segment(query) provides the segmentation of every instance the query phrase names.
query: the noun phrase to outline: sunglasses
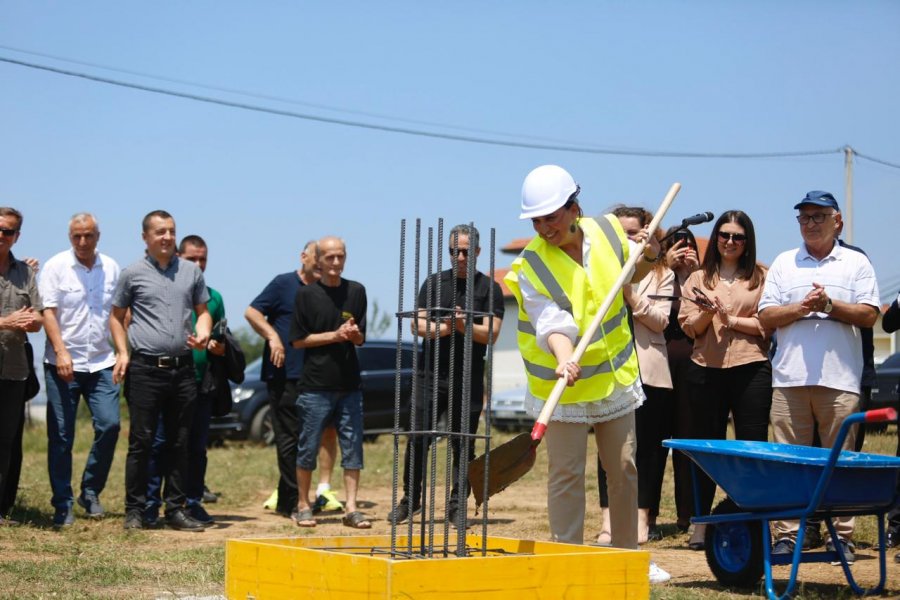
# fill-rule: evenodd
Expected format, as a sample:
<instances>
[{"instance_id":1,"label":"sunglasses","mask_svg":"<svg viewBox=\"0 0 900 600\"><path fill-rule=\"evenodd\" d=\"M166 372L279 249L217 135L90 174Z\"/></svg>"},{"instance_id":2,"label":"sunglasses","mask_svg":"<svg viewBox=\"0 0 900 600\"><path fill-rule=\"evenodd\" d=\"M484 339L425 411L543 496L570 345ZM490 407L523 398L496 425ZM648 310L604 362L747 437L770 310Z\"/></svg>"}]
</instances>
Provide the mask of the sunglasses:
<instances>
[{"instance_id":1,"label":"sunglasses","mask_svg":"<svg viewBox=\"0 0 900 600\"><path fill-rule=\"evenodd\" d=\"M469 250L465 248L449 248L449 252L451 256L455 258L458 254L462 254L462 256L468 258Z\"/></svg>"},{"instance_id":2,"label":"sunglasses","mask_svg":"<svg viewBox=\"0 0 900 600\"><path fill-rule=\"evenodd\" d=\"M0 228L0 234L7 237L12 237L17 233L19 232L19 229Z\"/></svg>"},{"instance_id":3,"label":"sunglasses","mask_svg":"<svg viewBox=\"0 0 900 600\"><path fill-rule=\"evenodd\" d=\"M719 239L723 242L731 241L736 244L742 244L746 242L747 238L746 234L723 232L725 231L719 231L718 234Z\"/></svg>"},{"instance_id":4,"label":"sunglasses","mask_svg":"<svg viewBox=\"0 0 900 600\"><path fill-rule=\"evenodd\" d=\"M826 218L834 215L836 213L816 213L809 215L805 214L797 215L796 218L799 224L806 226L811 220L816 224L822 224Z\"/></svg>"}]
</instances>

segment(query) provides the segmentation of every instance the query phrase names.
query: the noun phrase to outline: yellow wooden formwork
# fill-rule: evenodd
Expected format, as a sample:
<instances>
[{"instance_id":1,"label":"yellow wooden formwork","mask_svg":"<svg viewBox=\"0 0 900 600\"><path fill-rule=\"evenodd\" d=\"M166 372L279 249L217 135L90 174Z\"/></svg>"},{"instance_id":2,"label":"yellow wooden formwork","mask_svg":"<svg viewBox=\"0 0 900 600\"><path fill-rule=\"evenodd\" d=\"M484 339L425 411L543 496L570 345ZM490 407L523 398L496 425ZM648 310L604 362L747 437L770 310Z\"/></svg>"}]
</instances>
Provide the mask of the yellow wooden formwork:
<instances>
[{"instance_id":1,"label":"yellow wooden formwork","mask_svg":"<svg viewBox=\"0 0 900 600\"><path fill-rule=\"evenodd\" d=\"M464 599L475 598L488 600L573 599L645 599L649 597L649 556L647 552L495 537L486 538L487 557L481 555L481 537L470 535L466 540L468 547L475 550L468 557L390 558L387 552L390 548L390 536L357 536L228 540L226 547L226 596L234 600L315 599L340 600L373 599ZM406 536L399 536L396 548L402 552L406 548ZM434 550L444 547L442 536L435 536ZM456 546L455 535L448 539L452 553Z\"/></svg>"}]
</instances>

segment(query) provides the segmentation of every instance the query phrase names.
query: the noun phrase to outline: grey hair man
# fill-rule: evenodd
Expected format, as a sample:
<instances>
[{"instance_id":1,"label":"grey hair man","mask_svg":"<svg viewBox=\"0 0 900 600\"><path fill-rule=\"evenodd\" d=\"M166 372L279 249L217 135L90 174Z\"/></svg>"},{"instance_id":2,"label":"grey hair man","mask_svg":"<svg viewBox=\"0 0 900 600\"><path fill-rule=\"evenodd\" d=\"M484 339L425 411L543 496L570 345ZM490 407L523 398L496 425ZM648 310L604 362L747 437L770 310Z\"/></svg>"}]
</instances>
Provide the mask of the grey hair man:
<instances>
[{"instance_id":1,"label":"grey hair man","mask_svg":"<svg viewBox=\"0 0 900 600\"><path fill-rule=\"evenodd\" d=\"M101 517L105 512L98 498L106 485L120 430L119 389L113 382L114 352L110 342L109 318L112 306L112 295L118 282L120 269L115 260L97 250L100 234L98 221L91 213L76 213L70 220L68 230L70 247L49 259L40 274L39 289L44 302L44 317L46 336L44 368L47 394L48 467L54 508L53 525L66 528L74 523L72 477L72 451L75 435L75 420L79 399L83 396L92 416L94 438L81 479L81 492L76 501L90 517Z\"/></svg>"},{"instance_id":2,"label":"grey hair man","mask_svg":"<svg viewBox=\"0 0 900 600\"><path fill-rule=\"evenodd\" d=\"M880 303L876 278L871 264L863 254L843 247L836 241L843 222L836 198L827 191L810 191L795 207L803 244L776 257L768 271L759 307L759 321L764 328L776 330L778 343L773 362L773 393L770 417L775 442L812 445L815 426L823 446L832 446L844 417L857 410L863 366L860 328L872 327L878 317ZM794 550L799 524L795 521L776 521L774 525L775 539L773 554L789 554ZM854 523L852 516L834 519L839 540L828 540L827 547L832 550L840 548L850 562L854 559L851 539ZM852 431L843 444L847 450L855 447Z\"/></svg>"}]
</instances>

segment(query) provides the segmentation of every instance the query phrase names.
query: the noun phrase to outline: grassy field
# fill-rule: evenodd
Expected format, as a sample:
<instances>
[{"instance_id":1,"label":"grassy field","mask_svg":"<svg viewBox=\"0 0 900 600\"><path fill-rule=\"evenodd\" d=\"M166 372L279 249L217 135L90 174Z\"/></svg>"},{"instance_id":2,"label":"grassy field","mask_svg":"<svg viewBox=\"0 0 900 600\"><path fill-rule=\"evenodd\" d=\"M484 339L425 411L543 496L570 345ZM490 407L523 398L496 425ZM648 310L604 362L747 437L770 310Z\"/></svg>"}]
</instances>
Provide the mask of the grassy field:
<instances>
[{"instance_id":1,"label":"grassy field","mask_svg":"<svg viewBox=\"0 0 900 600\"><path fill-rule=\"evenodd\" d=\"M19 528L0 528L0 598L151 598L222 594L224 577L224 540L233 537L315 535L341 535L339 518L325 519L316 530L299 530L288 521L261 509L262 502L271 492L278 477L272 448L233 443L210 450L208 482L212 489L223 493L218 503L208 506L220 525L199 535L165 530L127 532L123 531L123 490L127 424L120 439L108 487L101 498L110 516L91 522L76 508L77 524L59 533L51 527L52 510L46 467L46 437L43 423L26 430L24 463L18 505L12 516L26 524ZM668 600L743 598L755 596L724 591L711 579L702 554L685 551L686 535L675 532L671 474L667 477L660 520L667 537L645 547L671 571L685 571L676 583L652 588L652 598ZM516 493L505 492L492 502L491 534L526 539L547 539L545 500L546 455L541 451L536 467L516 486ZM386 532L385 514L389 511L393 461L391 436L382 436L374 443L366 445L366 463L360 497L367 512L375 517L375 533ZM844 591L839 569L832 568L810 579L827 585L808 584L802 590L800 598L853 597ZM91 439L90 422L82 414L76 439L74 471L79 478ZM892 426L886 434L868 436L866 451L894 454L897 436ZM873 517L859 518L856 539L862 547L871 546L877 537ZM587 539L597 534L597 507L589 507ZM589 467L588 497L596 498L596 478ZM493 440L495 445L510 435L498 433ZM339 471L334 486L340 489Z\"/></svg>"}]
</instances>

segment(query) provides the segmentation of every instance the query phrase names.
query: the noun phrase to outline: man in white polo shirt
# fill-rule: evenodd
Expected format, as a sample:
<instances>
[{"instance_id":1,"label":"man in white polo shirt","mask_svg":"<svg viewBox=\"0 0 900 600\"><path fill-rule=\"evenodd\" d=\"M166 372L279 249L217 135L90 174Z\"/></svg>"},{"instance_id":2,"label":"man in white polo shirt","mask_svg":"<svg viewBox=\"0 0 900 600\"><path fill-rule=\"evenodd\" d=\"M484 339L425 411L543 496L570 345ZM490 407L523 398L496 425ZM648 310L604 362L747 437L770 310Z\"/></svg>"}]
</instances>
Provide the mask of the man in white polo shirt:
<instances>
[{"instance_id":1,"label":"man in white polo shirt","mask_svg":"<svg viewBox=\"0 0 900 600\"><path fill-rule=\"evenodd\" d=\"M120 273L119 265L111 258L96 251L100 233L96 219L90 213L78 213L71 218L69 225L71 248L57 254L48 260L40 276L39 289L44 302L44 321L46 333L45 368L47 399L48 466L55 513L52 521L56 528L71 526L74 521L73 506L75 500L72 485L72 451L75 433L75 418L80 397L84 397L92 416L94 438L81 480L81 492L77 501L90 517L101 517L105 512L98 498L105 486L112 462L120 428L119 389L112 376L115 357L110 341L109 319L113 295Z\"/></svg>"},{"instance_id":2,"label":"man in white polo shirt","mask_svg":"<svg viewBox=\"0 0 900 600\"><path fill-rule=\"evenodd\" d=\"M770 415L775 442L811 445L815 423L823 446L832 446L844 417L857 410L863 364L860 327L872 327L879 313L879 295L874 270L864 254L841 247L836 241L842 222L837 201L829 192L811 191L794 208L799 211L797 218L804 244L777 257L769 269L759 307L759 319L763 327L777 330L777 348L773 363L773 398ZM791 553L795 545L798 521L775 521L775 554ZM853 517L834 518L841 548L849 561L853 561ZM846 449L854 448L854 436L852 431L843 444ZM828 540L827 549L835 549L834 541Z\"/></svg>"}]
</instances>

